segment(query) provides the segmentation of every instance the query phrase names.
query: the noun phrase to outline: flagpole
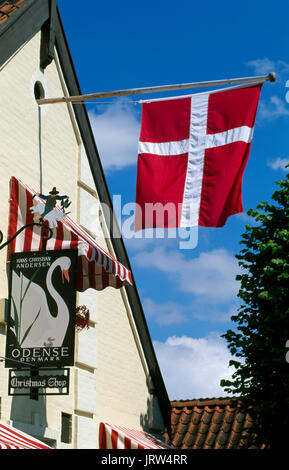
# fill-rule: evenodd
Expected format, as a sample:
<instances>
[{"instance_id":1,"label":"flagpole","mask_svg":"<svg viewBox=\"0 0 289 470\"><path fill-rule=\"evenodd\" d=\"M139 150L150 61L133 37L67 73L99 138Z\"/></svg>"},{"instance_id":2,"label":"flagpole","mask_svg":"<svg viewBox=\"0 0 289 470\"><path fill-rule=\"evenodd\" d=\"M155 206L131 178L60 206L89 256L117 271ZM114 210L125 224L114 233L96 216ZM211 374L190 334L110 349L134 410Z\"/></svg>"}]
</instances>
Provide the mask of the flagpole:
<instances>
[{"instance_id":1,"label":"flagpole","mask_svg":"<svg viewBox=\"0 0 289 470\"><path fill-rule=\"evenodd\" d=\"M45 98L37 100L38 105L53 104L58 103L81 102L86 100L113 97L141 94L156 92L160 92L178 90L193 88L214 86L236 84L255 82L263 82L267 81L274 82L276 79L276 74L272 72L265 76L260 76L228 79L202 82L197 82L181 84L167 85L150 87L121 90L117 90L105 92L99 92L81 95L56 98Z\"/></svg>"}]
</instances>

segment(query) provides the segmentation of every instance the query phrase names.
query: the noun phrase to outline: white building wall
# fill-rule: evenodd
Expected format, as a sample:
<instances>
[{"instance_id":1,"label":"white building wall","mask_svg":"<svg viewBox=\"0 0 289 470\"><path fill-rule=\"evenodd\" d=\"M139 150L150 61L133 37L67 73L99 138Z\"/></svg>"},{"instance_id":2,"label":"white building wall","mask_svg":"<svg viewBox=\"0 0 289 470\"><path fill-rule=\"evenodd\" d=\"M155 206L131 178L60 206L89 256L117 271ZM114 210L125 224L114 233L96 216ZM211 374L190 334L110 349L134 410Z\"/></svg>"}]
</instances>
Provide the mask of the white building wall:
<instances>
[{"instance_id":1,"label":"white building wall","mask_svg":"<svg viewBox=\"0 0 289 470\"><path fill-rule=\"evenodd\" d=\"M15 425L39 438L44 437L60 448L96 448L98 444L98 426L101 420L142 430L142 424L149 422L152 427L162 427L162 419L158 405L152 407L153 399L147 387L147 367L124 290L117 290L110 287L99 293L91 289L78 295L78 305L86 304L90 311L91 324L89 329L76 334L75 367L71 368L70 395L41 397L36 401L26 397L7 397L8 371L0 361L0 377L1 419ZM46 96L63 96L65 91L59 66L54 61L43 73L39 68L40 32L20 50L16 55L0 72L0 91L1 97L0 120L1 143L0 152L0 181L2 192L0 203L0 229L6 238L8 219L9 180L11 176L16 176L37 191L40 185L38 109L34 96L34 82L39 79L45 88ZM96 238L97 243L111 252L111 243L105 238L106 226L99 216L101 210L88 163L70 105L59 104L42 107L42 138L43 192L48 193L54 185L64 194L68 194L72 202L70 207L71 215ZM72 414L73 431L71 444L61 443L61 412ZM8 292L6 269L6 249L0 252L0 299L7 298ZM5 321L0 324L0 356L5 355Z\"/></svg>"},{"instance_id":2,"label":"white building wall","mask_svg":"<svg viewBox=\"0 0 289 470\"><path fill-rule=\"evenodd\" d=\"M85 416L77 416L76 420L77 434L77 442L76 447L79 449L91 449L95 448L95 441L97 438L97 422Z\"/></svg>"}]
</instances>

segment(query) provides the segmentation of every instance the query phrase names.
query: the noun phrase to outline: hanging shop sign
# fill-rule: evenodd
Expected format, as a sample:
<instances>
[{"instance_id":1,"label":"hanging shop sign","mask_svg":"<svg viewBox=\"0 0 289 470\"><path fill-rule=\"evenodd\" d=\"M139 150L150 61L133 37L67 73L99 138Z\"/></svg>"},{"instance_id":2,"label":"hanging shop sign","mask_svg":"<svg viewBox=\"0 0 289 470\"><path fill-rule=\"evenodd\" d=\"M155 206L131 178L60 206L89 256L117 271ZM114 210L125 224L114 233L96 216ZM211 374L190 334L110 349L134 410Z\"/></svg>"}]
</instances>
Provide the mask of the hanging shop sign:
<instances>
[{"instance_id":1,"label":"hanging shop sign","mask_svg":"<svg viewBox=\"0 0 289 470\"><path fill-rule=\"evenodd\" d=\"M9 382L8 395L11 396L30 395L36 391L37 395L68 395L69 393L70 368L56 369L42 369L31 375L31 369L27 368L25 369L9 369Z\"/></svg>"},{"instance_id":2,"label":"hanging shop sign","mask_svg":"<svg viewBox=\"0 0 289 470\"><path fill-rule=\"evenodd\" d=\"M5 367L19 368L27 366L41 368L70 366L74 365L75 322L76 300L77 269L77 250L64 250L12 253L10 264L8 311L6 346L6 358Z\"/></svg>"}]
</instances>

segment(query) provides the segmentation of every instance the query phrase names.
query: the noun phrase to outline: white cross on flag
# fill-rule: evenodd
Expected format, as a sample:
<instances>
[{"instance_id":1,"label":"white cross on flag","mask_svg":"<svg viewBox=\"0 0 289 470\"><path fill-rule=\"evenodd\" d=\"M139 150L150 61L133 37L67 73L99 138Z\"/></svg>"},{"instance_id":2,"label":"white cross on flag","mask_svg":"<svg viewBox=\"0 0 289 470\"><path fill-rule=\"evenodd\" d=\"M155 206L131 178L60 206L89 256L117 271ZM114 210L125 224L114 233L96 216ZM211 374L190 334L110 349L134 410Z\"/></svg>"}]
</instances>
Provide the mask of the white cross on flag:
<instances>
[{"instance_id":1,"label":"white cross on flag","mask_svg":"<svg viewBox=\"0 0 289 470\"><path fill-rule=\"evenodd\" d=\"M146 102L142 103L142 119L139 146L137 177L135 221L135 231L153 227L186 227L191 226L222 227L229 216L243 211L242 196L242 178L250 151L257 108L262 84L258 83L253 85L197 94L189 96Z\"/></svg>"}]
</instances>

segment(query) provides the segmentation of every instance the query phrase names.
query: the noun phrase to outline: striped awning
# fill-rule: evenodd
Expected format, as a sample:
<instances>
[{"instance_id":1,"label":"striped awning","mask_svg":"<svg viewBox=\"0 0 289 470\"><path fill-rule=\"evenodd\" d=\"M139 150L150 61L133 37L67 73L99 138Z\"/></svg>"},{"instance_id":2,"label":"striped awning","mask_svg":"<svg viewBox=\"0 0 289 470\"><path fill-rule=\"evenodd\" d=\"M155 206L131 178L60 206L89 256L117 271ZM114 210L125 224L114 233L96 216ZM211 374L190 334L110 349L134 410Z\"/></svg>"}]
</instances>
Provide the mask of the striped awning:
<instances>
[{"instance_id":1,"label":"striped awning","mask_svg":"<svg viewBox=\"0 0 289 470\"><path fill-rule=\"evenodd\" d=\"M100 423L99 430L99 448L102 449L161 449L165 448L167 449L171 449L171 447L161 441L157 439L153 436L143 431L139 431L125 428L121 426L111 425L107 423Z\"/></svg>"},{"instance_id":2,"label":"striped awning","mask_svg":"<svg viewBox=\"0 0 289 470\"><path fill-rule=\"evenodd\" d=\"M0 449L51 449L51 448L39 440L9 425L0 422Z\"/></svg>"},{"instance_id":3,"label":"striped awning","mask_svg":"<svg viewBox=\"0 0 289 470\"><path fill-rule=\"evenodd\" d=\"M104 249L98 245L92 237L85 231L68 215L64 219L62 210L56 206L59 216L54 227L50 225L53 231L53 237L47 241L46 250L78 249L78 278L77 291L82 292L89 288L93 288L97 290L102 290L108 286L119 288L128 284L132 284L132 279L131 272ZM39 197L35 196L36 192L18 179L13 176L10 183L10 210L8 238L13 237L18 230L25 225L33 223L33 214L31 208L34 208L35 202L43 207L46 202ZM38 226L34 226L25 228L10 244L8 257L12 252L18 252L41 251L42 247L41 231L44 229ZM48 220L43 223L48 224Z\"/></svg>"}]
</instances>

